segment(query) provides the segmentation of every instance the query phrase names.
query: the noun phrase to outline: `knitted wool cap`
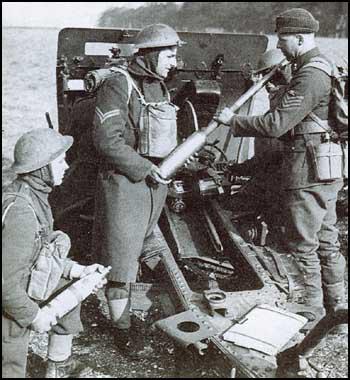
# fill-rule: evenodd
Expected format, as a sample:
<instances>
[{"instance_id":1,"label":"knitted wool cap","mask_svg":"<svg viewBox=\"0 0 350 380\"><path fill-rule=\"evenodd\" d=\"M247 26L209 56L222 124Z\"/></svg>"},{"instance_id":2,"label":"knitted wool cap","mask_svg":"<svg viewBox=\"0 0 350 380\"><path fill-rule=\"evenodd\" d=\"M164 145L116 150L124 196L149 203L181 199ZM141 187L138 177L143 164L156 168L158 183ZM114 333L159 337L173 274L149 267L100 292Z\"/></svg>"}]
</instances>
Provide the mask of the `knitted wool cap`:
<instances>
[{"instance_id":1,"label":"knitted wool cap","mask_svg":"<svg viewBox=\"0 0 350 380\"><path fill-rule=\"evenodd\" d=\"M281 34L290 33L316 33L319 29L319 22L315 19L311 13L304 9L300 8L294 8L281 13L276 19L276 32Z\"/></svg>"}]
</instances>

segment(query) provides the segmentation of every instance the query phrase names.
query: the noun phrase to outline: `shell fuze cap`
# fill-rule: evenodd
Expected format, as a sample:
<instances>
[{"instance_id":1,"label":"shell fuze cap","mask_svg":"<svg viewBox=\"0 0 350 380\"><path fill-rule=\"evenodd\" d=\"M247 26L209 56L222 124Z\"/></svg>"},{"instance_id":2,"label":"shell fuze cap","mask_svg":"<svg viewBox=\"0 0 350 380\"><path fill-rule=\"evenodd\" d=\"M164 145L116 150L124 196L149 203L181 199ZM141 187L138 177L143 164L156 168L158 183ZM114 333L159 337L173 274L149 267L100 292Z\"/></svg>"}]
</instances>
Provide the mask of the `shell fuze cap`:
<instances>
[{"instance_id":1,"label":"shell fuze cap","mask_svg":"<svg viewBox=\"0 0 350 380\"><path fill-rule=\"evenodd\" d=\"M186 43L180 39L176 31L172 28L167 25L163 24L152 24L142 29L137 35L135 39L135 48L140 49L153 48L162 47L177 46L181 46Z\"/></svg>"},{"instance_id":2,"label":"shell fuze cap","mask_svg":"<svg viewBox=\"0 0 350 380\"><path fill-rule=\"evenodd\" d=\"M20 137L15 145L14 152L14 164L11 166L13 171L18 174L27 173L38 169L44 167L69 149L73 143L73 137L69 136L64 136L52 129L48 128L40 128L29 131Z\"/></svg>"},{"instance_id":3,"label":"shell fuze cap","mask_svg":"<svg viewBox=\"0 0 350 380\"><path fill-rule=\"evenodd\" d=\"M276 32L281 34L306 33L314 33L318 32L319 28L319 22L315 19L311 13L304 9L300 8L294 8L281 13L276 19Z\"/></svg>"}]
</instances>

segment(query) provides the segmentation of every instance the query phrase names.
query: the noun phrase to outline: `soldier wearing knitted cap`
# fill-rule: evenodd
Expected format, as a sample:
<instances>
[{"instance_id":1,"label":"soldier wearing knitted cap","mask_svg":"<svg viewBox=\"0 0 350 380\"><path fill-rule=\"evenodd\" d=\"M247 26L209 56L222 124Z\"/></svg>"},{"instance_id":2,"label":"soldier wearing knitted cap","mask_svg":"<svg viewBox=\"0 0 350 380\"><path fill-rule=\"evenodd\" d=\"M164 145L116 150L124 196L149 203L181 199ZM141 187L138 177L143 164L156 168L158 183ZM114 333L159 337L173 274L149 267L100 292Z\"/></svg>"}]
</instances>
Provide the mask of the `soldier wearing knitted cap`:
<instances>
[{"instance_id":1,"label":"soldier wearing knitted cap","mask_svg":"<svg viewBox=\"0 0 350 380\"><path fill-rule=\"evenodd\" d=\"M115 327L116 345L126 354L136 356L140 353L137 343L140 338L131 327L130 313L130 284L136 281L144 240L151 235L156 225L167 196L167 181L161 177L157 164L177 146L176 107L170 102L170 95L164 82L170 70L176 67L176 58L177 50L183 43L175 30L165 24L154 24L146 27L137 34L134 43L138 50L127 68L116 68L116 74L105 81L98 91L94 124L94 143L101 157L97 186L93 240L94 250L104 264L112 266L106 292L111 317Z\"/></svg>"},{"instance_id":2,"label":"soldier wearing knitted cap","mask_svg":"<svg viewBox=\"0 0 350 380\"><path fill-rule=\"evenodd\" d=\"M236 116L228 109L224 109L215 119L220 122L229 125L234 136L277 137L285 143L281 168L285 193L284 214L286 222L288 243L289 249L294 255L301 271L304 275L305 290L304 313L310 320L319 319L327 311L346 306L344 282L345 260L339 251L338 231L335 226L337 217L336 212L337 194L344 184L341 173L336 176L320 177L320 170L331 171L330 160L317 161L318 153L325 147L340 148L339 141L331 141L333 121L329 119L329 106L331 98L332 80L332 66L328 59L321 54L315 43L315 34L319 28L319 22L305 9L290 9L279 15L276 20L276 30L278 34L278 42L277 46L292 65L292 78L276 108L261 116Z\"/></svg>"},{"instance_id":3,"label":"soldier wearing knitted cap","mask_svg":"<svg viewBox=\"0 0 350 380\"><path fill-rule=\"evenodd\" d=\"M276 32L280 34L308 33L314 33L318 32L319 28L319 23L314 17L311 13L304 9L300 8L296 8L285 11L276 18Z\"/></svg>"}]
</instances>

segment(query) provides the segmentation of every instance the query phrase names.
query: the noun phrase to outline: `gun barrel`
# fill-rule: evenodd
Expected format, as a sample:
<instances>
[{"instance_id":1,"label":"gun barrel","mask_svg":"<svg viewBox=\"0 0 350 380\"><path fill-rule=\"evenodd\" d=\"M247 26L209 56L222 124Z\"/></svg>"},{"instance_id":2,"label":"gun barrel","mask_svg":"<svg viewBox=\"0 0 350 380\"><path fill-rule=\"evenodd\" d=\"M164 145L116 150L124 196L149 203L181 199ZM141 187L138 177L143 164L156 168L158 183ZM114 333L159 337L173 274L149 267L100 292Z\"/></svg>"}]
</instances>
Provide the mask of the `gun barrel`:
<instances>
[{"instance_id":1,"label":"gun barrel","mask_svg":"<svg viewBox=\"0 0 350 380\"><path fill-rule=\"evenodd\" d=\"M207 137L216 130L219 125L215 120L212 120L206 128L196 132L191 135L181 144L174 149L162 162L159 166L160 172L163 178L170 178L192 155L198 151L205 145ZM264 87L267 82L273 77L278 69L288 63L286 61L282 61L279 65L275 66L272 70L250 88L238 99L235 102L230 108L232 112L236 112L239 108Z\"/></svg>"}]
</instances>

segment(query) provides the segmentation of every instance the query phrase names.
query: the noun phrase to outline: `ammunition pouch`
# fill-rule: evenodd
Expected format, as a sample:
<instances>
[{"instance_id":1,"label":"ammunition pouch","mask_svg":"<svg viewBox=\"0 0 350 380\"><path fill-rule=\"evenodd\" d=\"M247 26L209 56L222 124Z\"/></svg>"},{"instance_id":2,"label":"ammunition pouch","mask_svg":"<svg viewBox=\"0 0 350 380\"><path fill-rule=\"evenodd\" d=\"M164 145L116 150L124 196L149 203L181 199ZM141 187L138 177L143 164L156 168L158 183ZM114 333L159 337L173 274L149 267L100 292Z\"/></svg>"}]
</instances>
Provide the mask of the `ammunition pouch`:
<instances>
[{"instance_id":1,"label":"ammunition pouch","mask_svg":"<svg viewBox=\"0 0 350 380\"><path fill-rule=\"evenodd\" d=\"M32 267L27 292L29 297L38 301L45 301L52 295L58 284L63 274L66 264L66 260L70 247L70 240L67 234L60 231L53 232L51 241L44 241L40 248L33 266Z\"/></svg>"},{"instance_id":2,"label":"ammunition pouch","mask_svg":"<svg viewBox=\"0 0 350 380\"><path fill-rule=\"evenodd\" d=\"M147 103L143 105L139 122L140 132L139 138L138 151L141 155L159 158L165 158L177 145L177 128L176 117L177 107L169 102L162 102L160 103Z\"/></svg>"},{"instance_id":3,"label":"ammunition pouch","mask_svg":"<svg viewBox=\"0 0 350 380\"><path fill-rule=\"evenodd\" d=\"M311 158L312 166L314 177L317 182L326 182L343 178L343 176L348 169L344 167L344 162L342 146L340 144L329 141L319 144L315 146L312 140L305 136L305 139L307 151Z\"/></svg>"}]
</instances>

